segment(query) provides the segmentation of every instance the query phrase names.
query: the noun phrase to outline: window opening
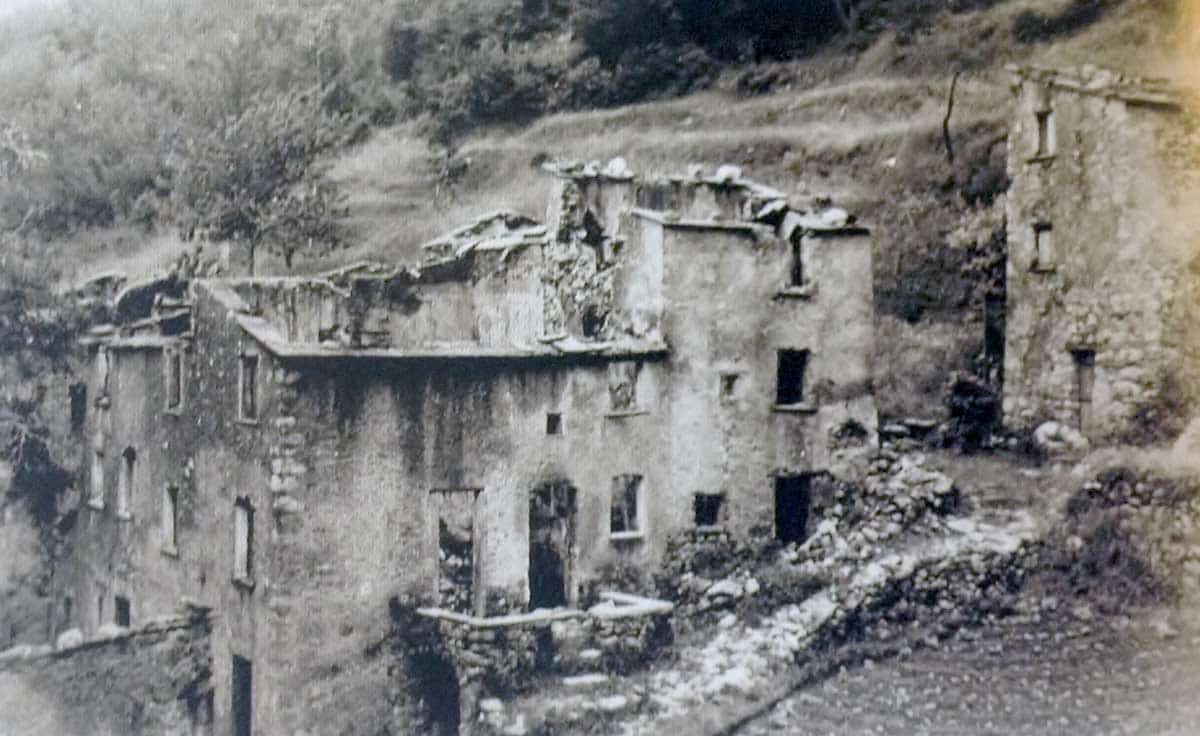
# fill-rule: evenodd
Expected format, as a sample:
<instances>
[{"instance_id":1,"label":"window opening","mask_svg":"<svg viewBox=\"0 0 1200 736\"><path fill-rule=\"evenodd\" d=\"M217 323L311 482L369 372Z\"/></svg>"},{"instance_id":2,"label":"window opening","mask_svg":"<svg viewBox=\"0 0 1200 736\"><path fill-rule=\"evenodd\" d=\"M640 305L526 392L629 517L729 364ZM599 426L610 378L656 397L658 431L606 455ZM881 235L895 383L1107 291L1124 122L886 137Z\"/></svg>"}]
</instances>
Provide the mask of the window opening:
<instances>
[{"instance_id":1,"label":"window opening","mask_svg":"<svg viewBox=\"0 0 1200 736\"><path fill-rule=\"evenodd\" d=\"M1047 223L1038 223L1033 226L1034 244L1034 270L1052 270L1055 265L1056 256L1053 239L1053 227Z\"/></svg>"},{"instance_id":2,"label":"window opening","mask_svg":"<svg viewBox=\"0 0 1200 736\"><path fill-rule=\"evenodd\" d=\"M1055 151L1055 135L1053 110L1045 109L1035 112L1036 124L1036 136L1037 134L1035 157L1043 157L1053 155Z\"/></svg>"},{"instance_id":3,"label":"window opening","mask_svg":"<svg viewBox=\"0 0 1200 736\"><path fill-rule=\"evenodd\" d=\"M131 446L123 451L118 486L117 511L118 516L128 516L131 512L131 504L134 490L136 463L136 452Z\"/></svg>"},{"instance_id":4,"label":"window opening","mask_svg":"<svg viewBox=\"0 0 1200 736\"><path fill-rule=\"evenodd\" d=\"M91 486L89 500L89 505L98 508L102 508L104 503L104 488L105 484L104 469L104 456L103 452L99 450L94 450L92 457L92 462L90 476Z\"/></svg>"},{"instance_id":5,"label":"window opening","mask_svg":"<svg viewBox=\"0 0 1200 736\"><path fill-rule=\"evenodd\" d=\"M803 238L798 234L793 237L791 244L792 258L790 273L790 285L794 287L799 287L804 285L805 281L805 275L803 245Z\"/></svg>"},{"instance_id":6,"label":"window opening","mask_svg":"<svg viewBox=\"0 0 1200 736\"><path fill-rule=\"evenodd\" d=\"M810 352L806 350L779 350L778 355L777 390L776 404L781 405L791 405L803 403L805 399L805 376Z\"/></svg>"},{"instance_id":7,"label":"window opening","mask_svg":"<svg viewBox=\"0 0 1200 736\"><path fill-rule=\"evenodd\" d=\"M239 498L235 504L234 511L235 540L234 551L234 575L235 581L246 583L252 582L253 576L254 515L254 511L246 498Z\"/></svg>"},{"instance_id":8,"label":"window opening","mask_svg":"<svg viewBox=\"0 0 1200 736\"><path fill-rule=\"evenodd\" d=\"M258 417L258 409L257 376L259 359L257 355L242 355L239 360L239 418L248 421L255 421Z\"/></svg>"},{"instance_id":9,"label":"window opening","mask_svg":"<svg viewBox=\"0 0 1200 736\"><path fill-rule=\"evenodd\" d=\"M176 348L168 348L163 350L166 369L166 409L176 411L182 407L183 397L183 360L182 351Z\"/></svg>"},{"instance_id":10,"label":"window opening","mask_svg":"<svg viewBox=\"0 0 1200 736\"><path fill-rule=\"evenodd\" d=\"M613 363L609 365L609 385L610 407L613 411L622 412L633 411L638 408L637 384L642 366L641 362L631 361Z\"/></svg>"},{"instance_id":11,"label":"window opening","mask_svg":"<svg viewBox=\"0 0 1200 736\"><path fill-rule=\"evenodd\" d=\"M1073 362L1075 371L1074 382L1074 397L1077 409L1076 423L1079 431L1085 433L1091 418L1092 410L1092 402L1095 378L1095 351L1091 349L1077 349L1072 351Z\"/></svg>"},{"instance_id":12,"label":"window opening","mask_svg":"<svg viewBox=\"0 0 1200 736\"><path fill-rule=\"evenodd\" d=\"M87 397L87 386L83 383L74 383L69 388L70 418L72 430L77 432L83 429L86 419Z\"/></svg>"},{"instance_id":13,"label":"window opening","mask_svg":"<svg viewBox=\"0 0 1200 736\"><path fill-rule=\"evenodd\" d=\"M694 521L696 526L701 528L710 527L718 527L721 523L721 512L725 500L723 495L697 493L693 501Z\"/></svg>"},{"instance_id":14,"label":"window opening","mask_svg":"<svg viewBox=\"0 0 1200 736\"><path fill-rule=\"evenodd\" d=\"M610 530L611 534L629 534L641 532L639 517L640 494L643 477L639 475L627 474L615 476L612 484Z\"/></svg>"},{"instance_id":15,"label":"window opening","mask_svg":"<svg viewBox=\"0 0 1200 736\"><path fill-rule=\"evenodd\" d=\"M131 626L130 602L128 598L121 596L115 596L114 601L114 621L116 625L127 628Z\"/></svg>"},{"instance_id":16,"label":"window opening","mask_svg":"<svg viewBox=\"0 0 1200 736\"><path fill-rule=\"evenodd\" d=\"M178 488L174 486L166 486L163 491L162 522L163 546L169 551L175 551L177 547L178 501Z\"/></svg>"}]
</instances>

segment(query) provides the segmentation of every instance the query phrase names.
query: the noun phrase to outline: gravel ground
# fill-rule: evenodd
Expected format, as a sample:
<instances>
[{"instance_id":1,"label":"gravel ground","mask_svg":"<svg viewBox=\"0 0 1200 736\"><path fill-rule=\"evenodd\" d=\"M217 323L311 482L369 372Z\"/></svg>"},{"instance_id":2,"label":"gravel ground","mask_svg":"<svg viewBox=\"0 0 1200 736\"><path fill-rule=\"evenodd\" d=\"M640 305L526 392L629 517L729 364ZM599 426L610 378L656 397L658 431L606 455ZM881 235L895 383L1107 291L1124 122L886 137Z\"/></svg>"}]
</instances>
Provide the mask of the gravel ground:
<instances>
[{"instance_id":1,"label":"gravel ground","mask_svg":"<svg viewBox=\"0 0 1200 736\"><path fill-rule=\"evenodd\" d=\"M1083 621L1065 612L1037 620L1012 620L941 642L937 648L922 648L905 658L854 668L794 694L738 732L747 736L771 734L1040 734L1200 734L1200 623L1183 624L1176 613L1173 626L1165 625L1167 615L1160 612L1142 612L1134 617Z\"/></svg>"}]
</instances>

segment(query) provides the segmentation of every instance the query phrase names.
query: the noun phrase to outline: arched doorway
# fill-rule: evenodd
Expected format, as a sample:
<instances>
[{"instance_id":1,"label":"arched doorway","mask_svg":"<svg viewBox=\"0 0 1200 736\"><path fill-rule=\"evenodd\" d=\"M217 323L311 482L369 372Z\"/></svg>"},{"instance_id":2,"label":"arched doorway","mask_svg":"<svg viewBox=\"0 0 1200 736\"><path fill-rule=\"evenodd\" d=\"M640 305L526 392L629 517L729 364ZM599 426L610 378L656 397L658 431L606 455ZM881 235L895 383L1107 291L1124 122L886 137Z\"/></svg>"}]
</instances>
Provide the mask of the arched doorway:
<instances>
[{"instance_id":1,"label":"arched doorway","mask_svg":"<svg viewBox=\"0 0 1200 736\"><path fill-rule=\"evenodd\" d=\"M530 609L567 606L572 598L571 564L574 551L576 500L576 488L566 481L554 481L538 487L530 494L529 521L529 573Z\"/></svg>"}]
</instances>

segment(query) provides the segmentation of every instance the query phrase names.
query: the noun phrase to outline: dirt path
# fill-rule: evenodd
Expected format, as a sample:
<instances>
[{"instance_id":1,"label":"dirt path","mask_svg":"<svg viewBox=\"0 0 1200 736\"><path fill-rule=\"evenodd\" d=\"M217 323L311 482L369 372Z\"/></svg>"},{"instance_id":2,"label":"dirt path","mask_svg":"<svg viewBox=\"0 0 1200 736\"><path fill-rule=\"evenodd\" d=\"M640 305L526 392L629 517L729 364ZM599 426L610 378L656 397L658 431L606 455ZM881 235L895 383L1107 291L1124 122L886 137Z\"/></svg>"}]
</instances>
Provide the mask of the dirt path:
<instances>
[{"instance_id":1,"label":"dirt path","mask_svg":"<svg viewBox=\"0 0 1200 736\"><path fill-rule=\"evenodd\" d=\"M1131 625L1119 619L1085 623L1065 613L1044 620L1001 623L989 629L969 631L933 649L923 649L905 658L846 671L784 699L777 707L738 732L750 736L773 734L1038 734L1194 734L1200 732L1200 625L1185 626L1185 632L1165 637L1152 625L1162 614L1142 613Z\"/></svg>"}]
</instances>

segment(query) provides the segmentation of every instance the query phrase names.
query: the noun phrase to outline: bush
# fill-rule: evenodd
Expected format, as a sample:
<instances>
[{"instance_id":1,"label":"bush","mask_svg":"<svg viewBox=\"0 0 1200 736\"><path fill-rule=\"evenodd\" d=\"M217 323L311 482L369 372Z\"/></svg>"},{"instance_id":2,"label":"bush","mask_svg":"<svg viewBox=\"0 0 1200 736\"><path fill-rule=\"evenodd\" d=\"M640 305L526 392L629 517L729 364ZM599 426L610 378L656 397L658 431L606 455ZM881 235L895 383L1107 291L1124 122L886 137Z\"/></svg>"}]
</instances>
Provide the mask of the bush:
<instances>
[{"instance_id":1,"label":"bush","mask_svg":"<svg viewBox=\"0 0 1200 736\"><path fill-rule=\"evenodd\" d=\"M731 0L717 4L707 0L605 0L580 8L574 18L575 30L588 52L610 67L629 54L657 46L675 47L696 46L713 58L725 61L758 61L791 57L815 43L823 42L849 27L850 3L845 0Z\"/></svg>"},{"instance_id":2,"label":"bush","mask_svg":"<svg viewBox=\"0 0 1200 736\"><path fill-rule=\"evenodd\" d=\"M262 245L283 256L289 266L296 251L303 247L333 247L340 241L341 196L327 177L317 157L339 144L348 131L347 118L328 115L324 110L316 90L279 96L259 96L240 115L232 116L185 142L173 174L169 213L189 234L202 229L213 239L244 241L252 248Z\"/></svg>"},{"instance_id":3,"label":"bush","mask_svg":"<svg viewBox=\"0 0 1200 736\"><path fill-rule=\"evenodd\" d=\"M1070 35L1083 29L1100 19L1116 2L1112 0L1074 0L1065 9L1056 15L1048 15L1032 10L1023 11L1015 18L1013 26L1013 36L1018 42L1028 44L1045 42L1060 36Z\"/></svg>"}]
</instances>

